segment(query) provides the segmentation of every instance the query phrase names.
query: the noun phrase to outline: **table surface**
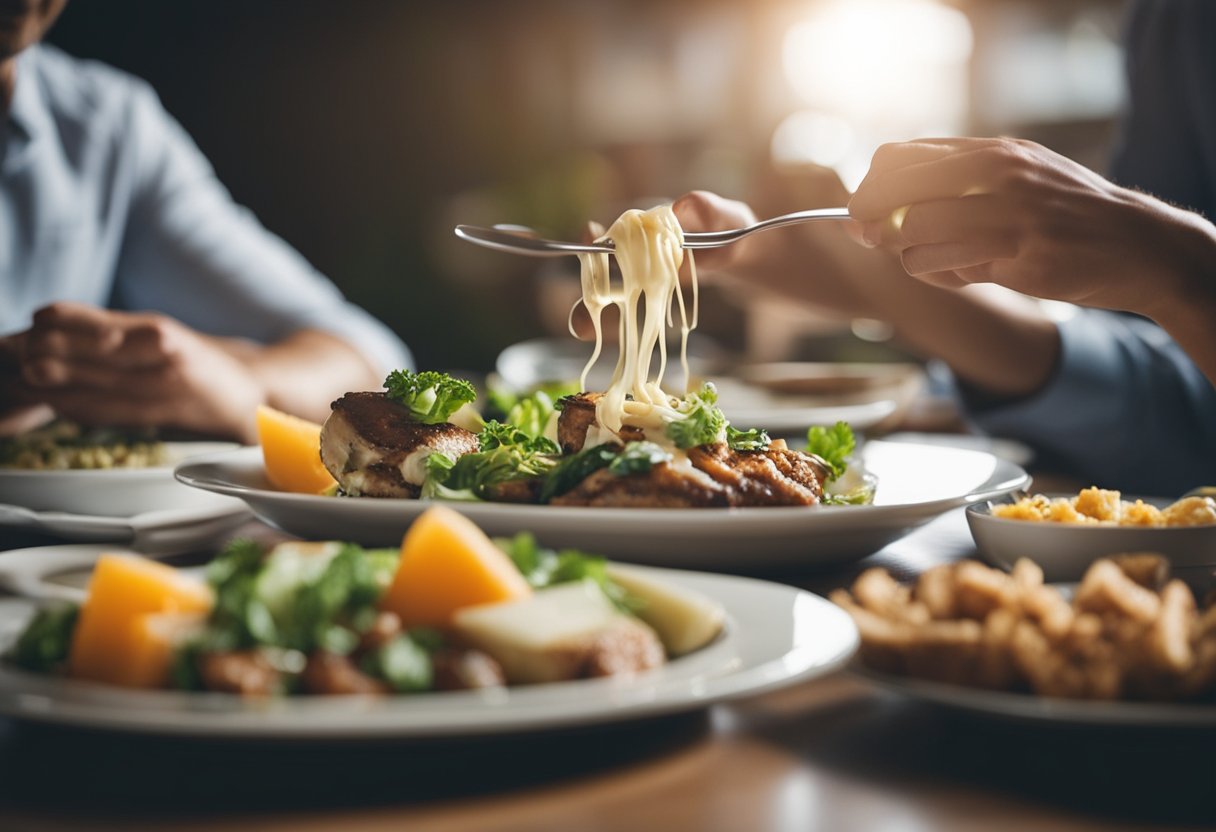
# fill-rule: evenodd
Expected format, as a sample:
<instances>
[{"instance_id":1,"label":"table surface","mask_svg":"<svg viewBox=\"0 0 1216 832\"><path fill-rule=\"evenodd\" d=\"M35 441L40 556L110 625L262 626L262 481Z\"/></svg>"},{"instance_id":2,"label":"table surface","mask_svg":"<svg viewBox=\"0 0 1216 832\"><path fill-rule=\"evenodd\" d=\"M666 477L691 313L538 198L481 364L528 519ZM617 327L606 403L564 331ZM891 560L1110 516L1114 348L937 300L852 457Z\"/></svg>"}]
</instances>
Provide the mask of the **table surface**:
<instances>
[{"instance_id":1,"label":"table surface","mask_svg":"<svg viewBox=\"0 0 1216 832\"><path fill-rule=\"evenodd\" d=\"M766 695L689 714L631 724L489 739L400 743L246 743L170 740L0 721L0 829L136 829L317 830L692 830L1037 830L1188 829L1216 825L1214 732L1045 725L970 716L909 700L844 673ZM848 582L863 568L881 564L903 577L975 553L961 512L955 510L856 565L778 578L823 594Z\"/></svg>"}]
</instances>

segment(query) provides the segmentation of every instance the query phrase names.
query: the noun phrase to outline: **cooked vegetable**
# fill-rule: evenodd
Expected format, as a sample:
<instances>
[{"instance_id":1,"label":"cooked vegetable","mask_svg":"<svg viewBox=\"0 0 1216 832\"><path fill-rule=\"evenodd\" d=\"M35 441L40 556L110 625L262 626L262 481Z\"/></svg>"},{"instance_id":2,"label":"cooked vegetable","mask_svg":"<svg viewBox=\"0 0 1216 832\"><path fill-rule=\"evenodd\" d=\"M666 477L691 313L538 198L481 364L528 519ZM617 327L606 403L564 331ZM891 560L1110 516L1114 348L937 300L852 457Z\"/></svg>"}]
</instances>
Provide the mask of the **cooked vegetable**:
<instances>
[{"instance_id":1,"label":"cooked vegetable","mask_svg":"<svg viewBox=\"0 0 1216 832\"><path fill-rule=\"evenodd\" d=\"M67 660L73 633L79 614L79 606L71 603L62 603L46 607L38 612L20 636L8 657L16 664L24 668L38 672L50 672L60 667Z\"/></svg>"},{"instance_id":2,"label":"cooked vegetable","mask_svg":"<svg viewBox=\"0 0 1216 832\"><path fill-rule=\"evenodd\" d=\"M543 435L554 413L560 409L560 399L579 392L577 381L565 382L554 382L541 385L526 393L514 393L492 386L486 391L485 418L512 424L533 435Z\"/></svg>"},{"instance_id":3,"label":"cooked vegetable","mask_svg":"<svg viewBox=\"0 0 1216 832\"><path fill-rule=\"evenodd\" d=\"M150 666L161 655L158 646L150 643L160 632L142 617L153 613L207 613L213 606L213 593L207 585L169 566L131 555L105 554L99 558L94 568L87 598L82 606L69 653L70 671L74 676L121 685L147 685L156 677L161 668Z\"/></svg>"},{"instance_id":4,"label":"cooked vegetable","mask_svg":"<svg viewBox=\"0 0 1216 832\"><path fill-rule=\"evenodd\" d=\"M494 421L487 421L478 436L481 451L487 451L502 447L513 447L528 453L557 454L559 450L555 442L538 433L531 433L513 424Z\"/></svg>"},{"instance_id":5,"label":"cooked vegetable","mask_svg":"<svg viewBox=\"0 0 1216 832\"><path fill-rule=\"evenodd\" d=\"M732 450L741 451L764 451L771 443L769 435L763 430L754 428L746 431L739 430L727 423L726 430L726 440L728 445Z\"/></svg>"},{"instance_id":6,"label":"cooked vegetable","mask_svg":"<svg viewBox=\"0 0 1216 832\"><path fill-rule=\"evenodd\" d=\"M608 465L609 471L619 476L638 473L648 473L653 466L672 460L671 454L652 442L644 441L630 441L623 448Z\"/></svg>"},{"instance_id":7,"label":"cooked vegetable","mask_svg":"<svg viewBox=\"0 0 1216 832\"><path fill-rule=\"evenodd\" d=\"M455 613L452 624L462 640L494 657L502 666L509 683L540 683L639 671L660 665L664 659L663 648L654 632L636 618L622 614L591 581L581 581L539 591L535 595L508 602L464 607Z\"/></svg>"},{"instance_id":8,"label":"cooked vegetable","mask_svg":"<svg viewBox=\"0 0 1216 832\"><path fill-rule=\"evenodd\" d=\"M510 481L544 476L557 464L553 456L527 448L545 445L549 440L525 438L522 444L499 444L486 451L464 455L454 462L442 454L434 453L427 458L427 475L421 490L421 496L460 500L476 500L490 498L494 487Z\"/></svg>"},{"instance_id":9,"label":"cooked vegetable","mask_svg":"<svg viewBox=\"0 0 1216 832\"><path fill-rule=\"evenodd\" d=\"M278 490L311 494L323 493L337 486L335 480L327 470L320 456L320 425L262 405L256 410L256 424L259 443L262 450L267 477Z\"/></svg>"},{"instance_id":10,"label":"cooked vegetable","mask_svg":"<svg viewBox=\"0 0 1216 832\"><path fill-rule=\"evenodd\" d=\"M727 422L721 410L716 406L717 392L712 383L705 383L699 391L686 396L679 409L683 418L669 422L666 428L667 435L679 448L684 449L714 443L722 440Z\"/></svg>"},{"instance_id":11,"label":"cooked vegetable","mask_svg":"<svg viewBox=\"0 0 1216 832\"><path fill-rule=\"evenodd\" d=\"M465 606L516 599L531 594L531 588L507 556L471 521L451 509L436 505L423 513L412 524L402 543L400 562L392 582L380 601L380 608L396 613L406 626L446 626L455 611Z\"/></svg>"},{"instance_id":12,"label":"cooked vegetable","mask_svg":"<svg viewBox=\"0 0 1216 832\"><path fill-rule=\"evenodd\" d=\"M610 465L617 455L617 448L609 443L582 449L582 450L562 458L547 475L540 494L540 501L543 503L574 488L588 476L598 470Z\"/></svg>"},{"instance_id":13,"label":"cooked vegetable","mask_svg":"<svg viewBox=\"0 0 1216 832\"><path fill-rule=\"evenodd\" d=\"M434 671L428 650L409 635L401 634L365 655L360 665L362 671L387 682L395 692L412 692L429 690L433 684Z\"/></svg>"},{"instance_id":14,"label":"cooked vegetable","mask_svg":"<svg viewBox=\"0 0 1216 832\"><path fill-rule=\"evenodd\" d=\"M468 381L454 378L448 374L434 371L416 373L406 370L397 370L389 374L384 383L388 396L407 406L416 420L428 424L437 424L447 421L461 406L476 399L476 391Z\"/></svg>"},{"instance_id":15,"label":"cooked vegetable","mask_svg":"<svg viewBox=\"0 0 1216 832\"><path fill-rule=\"evenodd\" d=\"M494 538L495 544L505 552L533 589L541 589L563 583L589 580L597 584L606 597L624 612L634 612L640 605L638 599L632 597L617 583L610 578L605 558L572 549L554 550L540 547L534 535L528 532L519 532L512 538Z\"/></svg>"},{"instance_id":16,"label":"cooked vegetable","mask_svg":"<svg viewBox=\"0 0 1216 832\"><path fill-rule=\"evenodd\" d=\"M652 579L637 569L617 564L606 567L606 578L623 592L636 599L633 608L637 616L655 630L670 656L683 655L705 646L721 632L725 621L725 613L720 605L699 593Z\"/></svg>"},{"instance_id":17,"label":"cooked vegetable","mask_svg":"<svg viewBox=\"0 0 1216 832\"><path fill-rule=\"evenodd\" d=\"M827 465L830 471L829 482L838 478L847 470L848 459L855 450L856 442L855 437L847 422L839 421L832 427L813 426L807 431L807 452L820 457Z\"/></svg>"}]
</instances>

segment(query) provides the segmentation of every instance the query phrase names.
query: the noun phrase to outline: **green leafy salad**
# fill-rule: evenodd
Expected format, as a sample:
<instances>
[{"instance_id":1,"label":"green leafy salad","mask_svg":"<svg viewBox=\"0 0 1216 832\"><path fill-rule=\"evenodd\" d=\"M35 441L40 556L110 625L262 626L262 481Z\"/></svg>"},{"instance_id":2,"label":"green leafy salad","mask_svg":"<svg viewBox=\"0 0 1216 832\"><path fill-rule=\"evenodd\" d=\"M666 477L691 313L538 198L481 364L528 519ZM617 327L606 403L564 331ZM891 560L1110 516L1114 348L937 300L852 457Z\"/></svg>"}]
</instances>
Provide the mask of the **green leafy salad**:
<instances>
[{"instance_id":1,"label":"green leafy salad","mask_svg":"<svg viewBox=\"0 0 1216 832\"><path fill-rule=\"evenodd\" d=\"M572 385L547 385L524 395L490 391L486 414L477 437L479 450L454 457L437 449L425 459L426 474L420 497L447 500L549 503L572 491L600 470L619 477L648 474L656 465L673 461L676 455L694 448L723 445L732 452L747 454L787 448L784 442L775 445L763 429L740 430L730 424L720 407L714 386L708 383L675 402L676 417L665 422L663 443L643 439L592 445L563 455L557 441L559 418L577 391ZM387 396L401 403L427 425L443 421L476 396L468 383L440 373L413 373L398 370L386 382ZM813 454L827 475L825 483L837 481L845 474L856 443L848 424L841 422L829 428L810 428L806 453ZM858 485L825 495L822 502L832 504L856 504L870 501L874 487Z\"/></svg>"},{"instance_id":2,"label":"green leafy salad","mask_svg":"<svg viewBox=\"0 0 1216 832\"><path fill-rule=\"evenodd\" d=\"M365 693L406 693L491 686L510 683L492 652L470 648L470 637L444 624L417 625L410 621L411 610L421 616L420 608L389 591L395 580L435 581L434 593L448 593L458 574L426 573L431 549L448 564L460 560L449 543L441 548L423 539L411 556L394 549L366 549L351 543L283 543L269 550L252 540L234 540L204 570L211 601L206 612L145 617L133 614L117 634L110 628L104 649L116 657L107 661L89 656L90 636L77 628L103 628L111 599L124 592L121 579L95 580L85 605L57 604L42 609L28 625L6 657L15 665L39 673L64 673L119 685L259 695ZM464 519L441 518L431 523L466 524L473 529L471 548L492 547L488 559L504 559L518 571L516 597L527 601L532 592L576 584L602 594L602 604L622 615L633 615L646 604L610 577L605 559L570 549L545 549L528 532L490 542ZM184 578L176 569L129 556L106 556L120 559L117 570L168 586L162 607L173 608L172 585ZM413 557L420 576L398 574L408 557ZM485 564L485 549L470 558ZM205 586L193 590L208 597Z\"/></svg>"}]
</instances>

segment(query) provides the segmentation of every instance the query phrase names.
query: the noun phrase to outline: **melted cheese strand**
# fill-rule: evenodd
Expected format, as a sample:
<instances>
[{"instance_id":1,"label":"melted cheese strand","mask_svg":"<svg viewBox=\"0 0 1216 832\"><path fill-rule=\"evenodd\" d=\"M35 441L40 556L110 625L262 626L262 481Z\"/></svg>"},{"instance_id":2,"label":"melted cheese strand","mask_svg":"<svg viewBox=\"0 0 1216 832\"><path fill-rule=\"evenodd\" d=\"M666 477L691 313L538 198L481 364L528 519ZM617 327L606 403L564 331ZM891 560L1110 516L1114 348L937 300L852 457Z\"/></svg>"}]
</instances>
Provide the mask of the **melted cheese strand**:
<instances>
[{"instance_id":1,"label":"melted cheese strand","mask_svg":"<svg viewBox=\"0 0 1216 832\"><path fill-rule=\"evenodd\" d=\"M599 319L609 303L620 309L620 335L618 359L610 384L597 405L597 422L616 435L627 424L642 428L650 439L666 443L665 424L680 417L677 399L663 391L662 382L667 366L666 329L672 322L673 295L678 306L681 332L681 365L685 375L685 395L689 379L686 342L698 316L699 294L693 268L693 314L690 322L679 282L679 270L684 258L682 230L669 204L646 211L632 210L625 212L600 239L612 239L621 274L621 291L612 292L607 254L580 254L583 303L592 318L597 345L579 380L585 391L587 375L602 351L602 330ZM650 373L655 349L660 350L657 374L652 378Z\"/></svg>"}]
</instances>

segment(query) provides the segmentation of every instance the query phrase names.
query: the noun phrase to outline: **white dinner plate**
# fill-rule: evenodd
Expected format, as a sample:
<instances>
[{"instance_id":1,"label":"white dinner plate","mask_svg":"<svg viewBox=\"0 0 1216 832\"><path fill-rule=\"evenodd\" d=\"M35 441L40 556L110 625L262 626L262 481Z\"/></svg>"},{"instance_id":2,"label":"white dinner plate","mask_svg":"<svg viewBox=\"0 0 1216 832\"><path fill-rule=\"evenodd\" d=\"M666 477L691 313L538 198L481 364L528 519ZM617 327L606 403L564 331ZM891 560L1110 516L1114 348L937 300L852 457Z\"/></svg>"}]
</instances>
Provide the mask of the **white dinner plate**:
<instances>
[{"instance_id":1,"label":"white dinner plate","mask_svg":"<svg viewBox=\"0 0 1216 832\"><path fill-rule=\"evenodd\" d=\"M164 735L276 739L331 738L401 739L482 735L540 730L629 720L703 708L714 703L778 689L833 672L846 663L858 647L858 632L847 614L823 598L784 585L743 578L648 568L647 575L703 594L720 603L727 613L726 631L710 645L658 669L635 676L477 691L374 697L342 696L247 700L233 695L156 691L131 691L98 684L38 675L0 664L0 714L28 720ZM34 595L72 595L72 591L44 593L36 589L48 579L45 564L54 563L56 571L81 574L105 547L60 545L0 554L0 570L7 586L28 587ZM33 611L32 600L0 598L0 651L7 650Z\"/></svg>"},{"instance_id":2,"label":"white dinner plate","mask_svg":"<svg viewBox=\"0 0 1216 832\"><path fill-rule=\"evenodd\" d=\"M894 363L855 363L779 362L738 367L728 376L713 377L719 396L719 404L731 423L740 428L762 427L774 435L804 435L811 425L831 425L838 421L848 422L855 430L865 430L881 423L895 420L909 407L924 385L924 371L917 365Z\"/></svg>"},{"instance_id":3,"label":"white dinner plate","mask_svg":"<svg viewBox=\"0 0 1216 832\"><path fill-rule=\"evenodd\" d=\"M607 508L458 502L444 503L472 519L490 535L509 535L529 529L548 547L574 547L632 562L675 567L732 570L839 562L866 556L947 510L1023 488L1030 478L1020 467L984 452L874 441L861 451L865 468L878 478L875 504L866 506L771 507L732 509ZM411 520L430 505L430 501L316 496L275 491L267 482L258 449L243 449L186 462L177 469L177 477L188 485L244 499L259 517L293 534L312 539L349 539L370 546L398 545Z\"/></svg>"},{"instance_id":4,"label":"white dinner plate","mask_svg":"<svg viewBox=\"0 0 1216 832\"><path fill-rule=\"evenodd\" d=\"M1207 727L1216 726L1216 706L1190 703L1118 702L1067 699L1038 696L1032 694L988 690L877 672L863 666L856 659L849 668L882 687L907 696L946 707L999 718L1076 725L1109 726L1161 726Z\"/></svg>"},{"instance_id":5,"label":"white dinner plate","mask_svg":"<svg viewBox=\"0 0 1216 832\"><path fill-rule=\"evenodd\" d=\"M194 456L239 448L236 444L223 442L166 442L167 461L164 465L142 468L35 470L0 468L0 503L18 506L38 512L64 512L79 515L115 517L130 517L147 512L171 509L199 509L232 504L229 500L182 487L173 478L174 466Z\"/></svg>"}]
</instances>

